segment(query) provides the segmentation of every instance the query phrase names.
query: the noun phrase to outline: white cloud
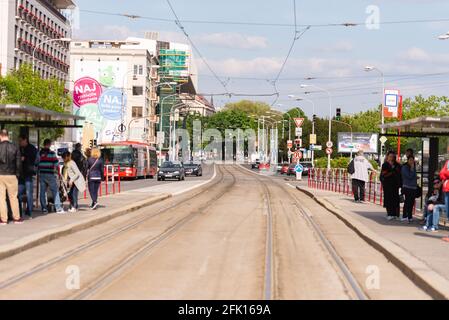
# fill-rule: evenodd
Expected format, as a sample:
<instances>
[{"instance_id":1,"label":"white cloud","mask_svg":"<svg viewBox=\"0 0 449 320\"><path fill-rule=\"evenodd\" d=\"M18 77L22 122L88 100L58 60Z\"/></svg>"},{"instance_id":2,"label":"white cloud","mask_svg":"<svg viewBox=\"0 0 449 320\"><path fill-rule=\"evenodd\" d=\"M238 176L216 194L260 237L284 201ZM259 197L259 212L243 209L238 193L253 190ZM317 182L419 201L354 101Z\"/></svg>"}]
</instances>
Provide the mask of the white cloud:
<instances>
[{"instance_id":1,"label":"white cloud","mask_svg":"<svg viewBox=\"0 0 449 320\"><path fill-rule=\"evenodd\" d=\"M213 33L198 35L193 37L194 41L198 42L200 44L206 45L226 48L249 49L263 49L268 47L268 42L266 37L245 35L240 33L228 32L222 32L220 33Z\"/></svg>"},{"instance_id":2,"label":"white cloud","mask_svg":"<svg viewBox=\"0 0 449 320\"><path fill-rule=\"evenodd\" d=\"M326 46L319 48L320 51L329 52L348 52L352 51L354 47L352 43L349 41L342 41L344 40L336 42L335 43L328 46Z\"/></svg>"}]
</instances>

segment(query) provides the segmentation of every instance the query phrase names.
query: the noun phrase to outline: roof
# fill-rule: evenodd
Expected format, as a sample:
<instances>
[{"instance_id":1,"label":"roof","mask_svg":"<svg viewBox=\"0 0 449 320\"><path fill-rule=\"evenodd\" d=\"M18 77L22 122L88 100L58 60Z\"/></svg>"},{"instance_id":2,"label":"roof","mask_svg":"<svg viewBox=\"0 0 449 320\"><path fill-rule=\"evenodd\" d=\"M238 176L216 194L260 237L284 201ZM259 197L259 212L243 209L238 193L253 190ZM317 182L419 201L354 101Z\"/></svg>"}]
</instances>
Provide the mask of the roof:
<instances>
[{"instance_id":1,"label":"roof","mask_svg":"<svg viewBox=\"0 0 449 320\"><path fill-rule=\"evenodd\" d=\"M37 125L40 123L47 123L59 121L82 121L86 118L75 115L48 110L32 106L21 105L15 104L0 104L0 123L6 123L15 124L13 123L23 124L27 122Z\"/></svg>"},{"instance_id":2,"label":"roof","mask_svg":"<svg viewBox=\"0 0 449 320\"><path fill-rule=\"evenodd\" d=\"M401 132L411 132L430 134L449 134L449 116L439 117L434 117L425 116L408 120L389 123L384 124L379 126L381 128L387 130L389 129L394 130L401 130Z\"/></svg>"}]
</instances>

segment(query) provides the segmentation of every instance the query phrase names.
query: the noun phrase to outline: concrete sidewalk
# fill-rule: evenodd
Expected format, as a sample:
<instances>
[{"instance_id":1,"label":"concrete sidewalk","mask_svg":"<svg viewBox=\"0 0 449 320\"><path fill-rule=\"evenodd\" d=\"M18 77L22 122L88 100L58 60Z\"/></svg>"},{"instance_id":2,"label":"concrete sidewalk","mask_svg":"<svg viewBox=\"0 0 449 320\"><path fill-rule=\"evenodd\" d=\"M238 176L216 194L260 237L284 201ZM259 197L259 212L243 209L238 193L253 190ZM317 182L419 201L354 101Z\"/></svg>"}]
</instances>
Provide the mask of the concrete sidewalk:
<instances>
[{"instance_id":1,"label":"concrete sidewalk","mask_svg":"<svg viewBox=\"0 0 449 320\"><path fill-rule=\"evenodd\" d=\"M89 209L90 199L80 200L80 210L76 213L69 213L61 214L51 213L43 216L39 211L35 211L32 220L28 219L22 224L18 225L10 224L0 227L0 260L11 256L36 246L61 237L105 222L112 219L140 209L173 196L184 193L208 183L215 178L215 173L206 179L177 182L178 181L168 182L163 184L153 185L131 190L118 194L100 197L98 209L94 211ZM66 210L69 206L65 203Z\"/></svg>"},{"instance_id":2,"label":"concrete sidewalk","mask_svg":"<svg viewBox=\"0 0 449 320\"><path fill-rule=\"evenodd\" d=\"M442 241L443 237L449 236L447 228L436 233L426 232L420 230L421 225L417 219L412 223L397 221L387 221L385 209L381 206L368 203L355 203L352 198L342 194L308 188L306 182L295 183L299 190L307 193L311 196L315 197L316 201L336 215L369 242L388 257L409 276L430 290L436 290L436 296L449 298L449 243Z\"/></svg>"}]
</instances>

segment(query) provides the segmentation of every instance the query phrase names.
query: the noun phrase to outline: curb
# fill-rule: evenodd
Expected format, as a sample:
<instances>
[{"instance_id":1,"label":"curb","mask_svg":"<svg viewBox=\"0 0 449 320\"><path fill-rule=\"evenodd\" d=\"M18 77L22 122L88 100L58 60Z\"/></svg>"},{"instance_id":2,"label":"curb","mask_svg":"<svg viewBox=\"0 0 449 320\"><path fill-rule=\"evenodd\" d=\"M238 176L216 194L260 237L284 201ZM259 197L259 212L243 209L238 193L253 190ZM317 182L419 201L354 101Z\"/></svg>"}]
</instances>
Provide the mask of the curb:
<instances>
[{"instance_id":1,"label":"curb","mask_svg":"<svg viewBox=\"0 0 449 320\"><path fill-rule=\"evenodd\" d=\"M97 215L90 218L85 221L72 223L70 224L52 229L28 236L15 241L7 245L0 246L0 260L4 259L51 241L89 228L95 226L113 219L138 210L142 208L167 199L173 196L170 194L161 194L145 200L142 200L107 213Z\"/></svg>"},{"instance_id":2,"label":"curb","mask_svg":"<svg viewBox=\"0 0 449 320\"><path fill-rule=\"evenodd\" d=\"M397 245L390 241L383 238L360 222L357 221L348 214L332 205L328 200L323 197L318 197L309 191L297 186L296 189L313 199L320 205L334 215L370 245L380 252L422 290L428 294L434 299L443 300L449 299L449 280L440 275L419 259L413 256Z\"/></svg>"}]
</instances>

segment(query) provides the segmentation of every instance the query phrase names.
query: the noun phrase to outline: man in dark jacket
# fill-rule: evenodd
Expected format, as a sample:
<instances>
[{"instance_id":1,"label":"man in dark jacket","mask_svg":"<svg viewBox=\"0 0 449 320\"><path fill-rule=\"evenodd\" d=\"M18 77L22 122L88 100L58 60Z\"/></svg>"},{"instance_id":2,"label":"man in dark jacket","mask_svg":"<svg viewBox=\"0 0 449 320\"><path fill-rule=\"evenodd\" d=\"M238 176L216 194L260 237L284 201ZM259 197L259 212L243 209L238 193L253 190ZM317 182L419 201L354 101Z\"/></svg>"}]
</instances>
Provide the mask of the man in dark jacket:
<instances>
[{"instance_id":1,"label":"man in dark jacket","mask_svg":"<svg viewBox=\"0 0 449 320\"><path fill-rule=\"evenodd\" d=\"M7 193L9 199L14 223L21 223L18 199L18 178L21 172L21 157L19 149L13 144L9 140L8 132L5 130L1 130L0 133L0 225L6 225L8 222L8 211L6 197Z\"/></svg>"},{"instance_id":2,"label":"man in dark jacket","mask_svg":"<svg viewBox=\"0 0 449 320\"><path fill-rule=\"evenodd\" d=\"M20 136L19 141L22 164L22 173L19 179L19 205L21 216L25 214L30 218L32 218L33 206L33 191L34 177L36 174L36 165L37 151L36 147L29 143L28 137L24 136ZM27 205L27 209L25 213L22 207L23 203L22 199L26 193Z\"/></svg>"}]
</instances>

